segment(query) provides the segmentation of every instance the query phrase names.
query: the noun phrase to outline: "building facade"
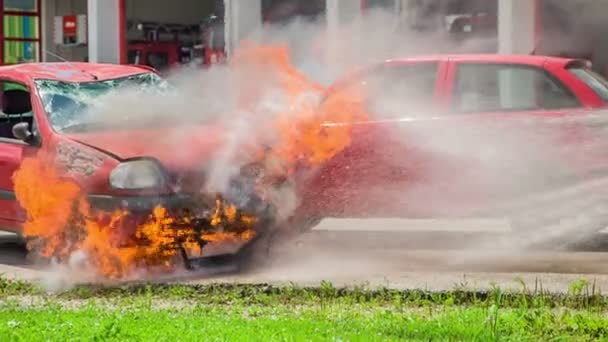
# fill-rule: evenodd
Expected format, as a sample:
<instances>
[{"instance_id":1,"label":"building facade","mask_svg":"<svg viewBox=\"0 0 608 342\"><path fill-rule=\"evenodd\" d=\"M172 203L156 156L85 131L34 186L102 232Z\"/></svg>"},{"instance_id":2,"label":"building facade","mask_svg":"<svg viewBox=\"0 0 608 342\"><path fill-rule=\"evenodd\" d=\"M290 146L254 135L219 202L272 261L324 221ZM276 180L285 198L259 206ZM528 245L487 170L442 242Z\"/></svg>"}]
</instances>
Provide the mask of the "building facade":
<instances>
[{"instance_id":1,"label":"building facade","mask_svg":"<svg viewBox=\"0 0 608 342\"><path fill-rule=\"evenodd\" d=\"M465 37L474 32L483 31L496 37L496 53L542 53L564 55L578 55L608 65L608 51L603 51L603 34L608 28L601 15L608 6L604 1L564 0L175 0L170 2L165 0L0 0L0 31L0 63L7 64L26 62L67 60L118 63L132 63L137 57L130 52L131 44L148 44L150 49L162 49L152 43L171 41L180 43L166 49L180 49L173 58L183 58L182 50L192 50L206 41L200 37L214 37L210 41L218 41L216 48L232 53L242 39L262 28L264 23L284 21L294 16L308 16L323 20L330 31L365 14L368 10L379 8L394 14L397 22L406 23L413 29L425 30L429 24L437 22L453 31L455 37ZM168 63L169 57L151 52L150 56L158 57L159 63Z\"/></svg>"},{"instance_id":2,"label":"building facade","mask_svg":"<svg viewBox=\"0 0 608 342\"><path fill-rule=\"evenodd\" d=\"M0 0L0 7L2 23L0 26L0 48L1 62L4 64L10 64L41 60L41 44L42 40L41 33L42 29L41 22L42 13L41 8L41 0Z\"/></svg>"}]
</instances>

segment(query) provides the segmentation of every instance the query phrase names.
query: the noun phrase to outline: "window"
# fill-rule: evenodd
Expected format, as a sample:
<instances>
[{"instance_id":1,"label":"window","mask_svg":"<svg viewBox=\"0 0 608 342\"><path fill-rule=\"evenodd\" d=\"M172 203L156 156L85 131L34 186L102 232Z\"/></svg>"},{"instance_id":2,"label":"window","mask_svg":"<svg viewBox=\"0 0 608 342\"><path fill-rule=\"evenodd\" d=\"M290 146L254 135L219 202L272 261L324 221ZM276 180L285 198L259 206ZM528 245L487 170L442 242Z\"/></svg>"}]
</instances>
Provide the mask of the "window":
<instances>
[{"instance_id":1,"label":"window","mask_svg":"<svg viewBox=\"0 0 608 342\"><path fill-rule=\"evenodd\" d=\"M12 130L15 125L22 122L27 122L32 130L33 120L33 115L29 89L26 86L18 83L6 81L0 81L0 102L1 106L0 119L0 139L18 140L13 134Z\"/></svg>"},{"instance_id":2,"label":"window","mask_svg":"<svg viewBox=\"0 0 608 342\"><path fill-rule=\"evenodd\" d=\"M262 11L263 21L267 23L281 24L286 23L296 18L314 21L313 20L318 19L324 15L326 4L326 0L308 0L304 1L296 0L262 0Z\"/></svg>"},{"instance_id":3,"label":"window","mask_svg":"<svg viewBox=\"0 0 608 342\"><path fill-rule=\"evenodd\" d=\"M604 101L608 101L608 82L600 75L594 71L587 68L579 67L568 68L568 70L588 86Z\"/></svg>"},{"instance_id":4,"label":"window","mask_svg":"<svg viewBox=\"0 0 608 342\"><path fill-rule=\"evenodd\" d=\"M39 0L4 0L4 8L0 9L4 12L0 17L2 20L1 33L4 37L3 54L1 61L4 64L13 64L27 62L35 62L40 61L41 48L40 35L40 17Z\"/></svg>"},{"instance_id":5,"label":"window","mask_svg":"<svg viewBox=\"0 0 608 342\"><path fill-rule=\"evenodd\" d=\"M397 5L396 0L366 0L366 8L371 9L378 9L393 10L395 9Z\"/></svg>"},{"instance_id":6,"label":"window","mask_svg":"<svg viewBox=\"0 0 608 342\"><path fill-rule=\"evenodd\" d=\"M520 111L525 110L555 109L580 107L580 103L572 92L568 89L558 80L540 68L521 65L493 64L478 64L464 63L457 66L454 88L453 105L456 112L464 112Z\"/></svg>"},{"instance_id":7,"label":"window","mask_svg":"<svg viewBox=\"0 0 608 342\"><path fill-rule=\"evenodd\" d=\"M366 73L341 85L323 98L320 103L321 107L326 103L331 103L333 99L340 99L337 101L356 101L355 97L362 96L367 104L367 109L372 118L378 120L428 115L429 111L433 105L438 67L438 63L432 62L423 62L414 64L393 66L389 65L367 71Z\"/></svg>"},{"instance_id":8,"label":"window","mask_svg":"<svg viewBox=\"0 0 608 342\"><path fill-rule=\"evenodd\" d=\"M95 113L99 108L103 108L105 101L99 101L104 97L130 87L138 92L145 92L150 91L155 95L159 96L166 92L171 87L160 77L154 73L147 72L121 78L101 81L81 82L66 82L54 80L46 80L40 79L35 81L37 90L40 95L46 114L53 129L58 132L65 133L84 132L107 129L114 129L116 125L159 124L165 124L176 121L174 113L167 113L165 117L155 116L153 121L145 114L121 117L120 120L105 120Z\"/></svg>"},{"instance_id":9,"label":"window","mask_svg":"<svg viewBox=\"0 0 608 342\"><path fill-rule=\"evenodd\" d=\"M386 119L426 115L433 105L434 93L437 77L438 63L425 62L408 65L390 66L386 66L381 69L376 71L371 74L365 85L367 93L370 114L379 119Z\"/></svg>"},{"instance_id":10,"label":"window","mask_svg":"<svg viewBox=\"0 0 608 342\"><path fill-rule=\"evenodd\" d=\"M4 11L13 11L34 12L38 12L38 0L4 0Z\"/></svg>"}]
</instances>

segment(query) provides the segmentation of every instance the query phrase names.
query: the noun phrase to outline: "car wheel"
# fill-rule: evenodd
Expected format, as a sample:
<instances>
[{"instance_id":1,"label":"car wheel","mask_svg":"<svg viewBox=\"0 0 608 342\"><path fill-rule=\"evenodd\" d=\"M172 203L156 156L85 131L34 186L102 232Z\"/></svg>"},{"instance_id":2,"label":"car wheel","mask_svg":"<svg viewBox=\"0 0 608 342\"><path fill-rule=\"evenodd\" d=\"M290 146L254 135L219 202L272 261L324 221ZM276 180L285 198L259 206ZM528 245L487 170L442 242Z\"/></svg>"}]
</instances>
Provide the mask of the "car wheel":
<instances>
[{"instance_id":1,"label":"car wheel","mask_svg":"<svg viewBox=\"0 0 608 342\"><path fill-rule=\"evenodd\" d=\"M303 234L310 231L322 221L322 218L314 217L309 217L296 220L291 220L280 227L273 229L269 229L261 233L249 243L242 248L237 254L237 260L240 270L249 270L267 265L272 259L272 248L278 244L289 243L296 239Z\"/></svg>"},{"instance_id":2,"label":"car wheel","mask_svg":"<svg viewBox=\"0 0 608 342\"><path fill-rule=\"evenodd\" d=\"M250 271L267 265L270 260L270 254L271 240L269 234L263 234L256 237L238 251L235 257L235 261L240 272L241 271Z\"/></svg>"}]
</instances>

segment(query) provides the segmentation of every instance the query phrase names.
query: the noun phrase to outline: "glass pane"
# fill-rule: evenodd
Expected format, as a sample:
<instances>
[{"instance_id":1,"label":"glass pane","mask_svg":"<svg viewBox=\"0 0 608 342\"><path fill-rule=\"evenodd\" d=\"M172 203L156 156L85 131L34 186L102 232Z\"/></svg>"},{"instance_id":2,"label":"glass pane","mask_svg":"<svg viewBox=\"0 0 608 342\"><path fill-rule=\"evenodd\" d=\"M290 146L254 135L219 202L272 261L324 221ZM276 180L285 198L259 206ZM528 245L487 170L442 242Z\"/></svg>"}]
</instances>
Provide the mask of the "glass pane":
<instances>
[{"instance_id":1,"label":"glass pane","mask_svg":"<svg viewBox=\"0 0 608 342\"><path fill-rule=\"evenodd\" d=\"M396 8L396 5L395 0L368 0L367 3L367 8L372 9L376 9L380 8L381 9L392 10Z\"/></svg>"},{"instance_id":2,"label":"glass pane","mask_svg":"<svg viewBox=\"0 0 608 342\"><path fill-rule=\"evenodd\" d=\"M39 42L32 42L10 41L5 41L4 48L4 64L14 64L28 62L36 62L40 61L38 47Z\"/></svg>"},{"instance_id":3,"label":"glass pane","mask_svg":"<svg viewBox=\"0 0 608 342\"><path fill-rule=\"evenodd\" d=\"M5 38L24 38L37 39L39 38L38 23L39 17L35 16L22 16L4 15L4 30Z\"/></svg>"},{"instance_id":4,"label":"glass pane","mask_svg":"<svg viewBox=\"0 0 608 342\"><path fill-rule=\"evenodd\" d=\"M3 90L23 90L28 91L28 89L26 86L19 83L9 82L3 82L0 84L3 84Z\"/></svg>"},{"instance_id":5,"label":"glass pane","mask_svg":"<svg viewBox=\"0 0 608 342\"><path fill-rule=\"evenodd\" d=\"M4 9L7 11L18 11L33 12L37 12L37 0L4 0Z\"/></svg>"}]
</instances>

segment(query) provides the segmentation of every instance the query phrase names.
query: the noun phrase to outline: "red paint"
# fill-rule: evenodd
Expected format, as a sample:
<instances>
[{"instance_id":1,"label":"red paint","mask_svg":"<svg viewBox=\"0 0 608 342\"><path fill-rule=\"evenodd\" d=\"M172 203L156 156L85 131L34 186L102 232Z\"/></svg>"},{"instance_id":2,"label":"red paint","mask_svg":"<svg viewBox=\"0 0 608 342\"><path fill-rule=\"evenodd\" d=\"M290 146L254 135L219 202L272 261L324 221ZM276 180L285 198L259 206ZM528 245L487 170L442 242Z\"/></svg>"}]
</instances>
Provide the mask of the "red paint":
<instances>
[{"instance_id":1,"label":"red paint","mask_svg":"<svg viewBox=\"0 0 608 342\"><path fill-rule=\"evenodd\" d=\"M127 38L126 27L127 23L126 18L126 0L115 0L118 1L118 6L119 12L118 11L119 34L119 58L120 64L127 64Z\"/></svg>"},{"instance_id":2,"label":"red paint","mask_svg":"<svg viewBox=\"0 0 608 342\"><path fill-rule=\"evenodd\" d=\"M5 43L4 32L4 13L5 15L4 6L4 0L0 0L0 52L0 65L4 65L4 47Z\"/></svg>"},{"instance_id":3,"label":"red paint","mask_svg":"<svg viewBox=\"0 0 608 342\"><path fill-rule=\"evenodd\" d=\"M65 36L70 37L73 37L77 35L78 28L77 17L76 15L65 15L67 16L63 16L62 20L63 24L62 23L64 37Z\"/></svg>"},{"instance_id":4,"label":"red paint","mask_svg":"<svg viewBox=\"0 0 608 342\"><path fill-rule=\"evenodd\" d=\"M115 78L125 77L130 75L142 73L144 69L136 66L74 62L68 63L31 63L7 66L0 69L0 78L4 76L29 84L36 79L65 80L76 82L82 82L91 81L91 74L95 74L99 80L105 80Z\"/></svg>"},{"instance_id":5,"label":"red paint","mask_svg":"<svg viewBox=\"0 0 608 342\"><path fill-rule=\"evenodd\" d=\"M44 43L43 39L43 35L42 18L43 13L42 6L42 0L37 0L37 8L39 17L38 22L39 41L38 46L38 52L39 56L38 60L41 61L45 59L44 57L45 53L43 50Z\"/></svg>"},{"instance_id":6,"label":"red paint","mask_svg":"<svg viewBox=\"0 0 608 342\"><path fill-rule=\"evenodd\" d=\"M149 57L154 54L159 55L165 55L167 58L167 62L166 69L160 70L158 71L164 72L179 65L180 60L179 55L179 45L177 42L169 41L165 42L159 41L146 41L142 42L133 42L128 45L127 51L135 53L137 51L140 61L135 64L153 66L149 64ZM123 61L125 62L120 64L127 64L127 61ZM152 67L161 67L156 65ZM121 54L121 56L125 55L126 58L126 54Z\"/></svg>"},{"instance_id":7,"label":"red paint","mask_svg":"<svg viewBox=\"0 0 608 342\"><path fill-rule=\"evenodd\" d=\"M368 0L360 0L360 9L363 14L368 8L369 7Z\"/></svg>"}]
</instances>

